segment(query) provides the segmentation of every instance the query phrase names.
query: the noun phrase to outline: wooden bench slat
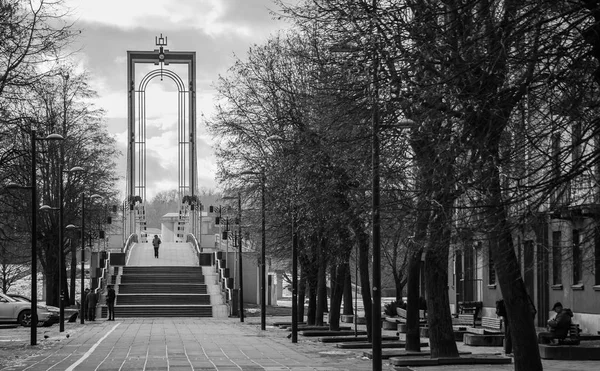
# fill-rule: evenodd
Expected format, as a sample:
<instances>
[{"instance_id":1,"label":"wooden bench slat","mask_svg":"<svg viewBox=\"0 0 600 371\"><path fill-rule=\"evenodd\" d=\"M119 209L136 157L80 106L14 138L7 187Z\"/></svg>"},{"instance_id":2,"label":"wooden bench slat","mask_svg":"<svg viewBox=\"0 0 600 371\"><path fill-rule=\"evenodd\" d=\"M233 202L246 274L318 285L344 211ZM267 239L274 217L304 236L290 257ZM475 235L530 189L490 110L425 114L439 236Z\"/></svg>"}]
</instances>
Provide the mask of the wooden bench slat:
<instances>
[{"instance_id":1,"label":"wooden bench slat","mask_svg":"<svg viewBox=\"0 0 600 371\"><path fill-rule=\"evenodd\" d=\"M498 334L502 334L502 318L486 317L482 317L482 327L475 327L473 326L467 329L468 332L483 335L490 334L488 335Z\"/></svg>"}]
</instances>

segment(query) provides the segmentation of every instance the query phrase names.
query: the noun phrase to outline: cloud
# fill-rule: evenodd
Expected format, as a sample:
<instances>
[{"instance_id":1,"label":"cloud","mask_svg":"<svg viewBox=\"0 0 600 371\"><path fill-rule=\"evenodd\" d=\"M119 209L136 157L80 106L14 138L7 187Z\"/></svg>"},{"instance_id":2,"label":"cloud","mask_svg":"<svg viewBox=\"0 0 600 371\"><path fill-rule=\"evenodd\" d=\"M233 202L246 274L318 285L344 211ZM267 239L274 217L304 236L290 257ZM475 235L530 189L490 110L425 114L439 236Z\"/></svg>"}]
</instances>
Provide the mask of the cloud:
<instances>
[{"instance_id":1,"label":"cloud","mask_svg":"<svg viewBox=\"0 0 600 371\"><path fill-rule=\"evenodd\" d=\"M158 24L163 32L168 32L187 27L198 30L207 35L213 36L224 35L235 35L247 37L254 37L263 31L256 25L263 25L271 19L268 9L274 7L271 0L172 0L168 1L148 0L105 0L101 1L93 0L69 0L68 4L72 7L74 17L80 22L111 26L126 30L141 28L156 30Z\"/></svg>"}]
</instances>

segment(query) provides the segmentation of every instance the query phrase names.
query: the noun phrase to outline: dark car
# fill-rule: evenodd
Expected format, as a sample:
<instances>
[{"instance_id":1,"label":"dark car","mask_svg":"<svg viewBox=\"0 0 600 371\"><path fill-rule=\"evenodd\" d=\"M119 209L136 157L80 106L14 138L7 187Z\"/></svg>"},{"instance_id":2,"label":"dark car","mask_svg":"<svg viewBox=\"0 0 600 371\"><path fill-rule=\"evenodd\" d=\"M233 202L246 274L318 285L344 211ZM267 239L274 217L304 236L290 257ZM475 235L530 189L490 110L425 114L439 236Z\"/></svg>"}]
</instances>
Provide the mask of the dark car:
<instances>
[{"instance_id":1,"label":"dark car","mask_svg":"<svg viewBox=\"0 0 600 371\"><path fill-rule=\"evenodd\" d=\"M51 314L43 322L43 326L48 327L54 324L59 322L60 309L57 307L46 305L38 305L38 307L42 307ZM31 299L25 296L17 294L6 294L10 297L18 301L22 302L31 303Z\"/></svg>"}]
</instances>

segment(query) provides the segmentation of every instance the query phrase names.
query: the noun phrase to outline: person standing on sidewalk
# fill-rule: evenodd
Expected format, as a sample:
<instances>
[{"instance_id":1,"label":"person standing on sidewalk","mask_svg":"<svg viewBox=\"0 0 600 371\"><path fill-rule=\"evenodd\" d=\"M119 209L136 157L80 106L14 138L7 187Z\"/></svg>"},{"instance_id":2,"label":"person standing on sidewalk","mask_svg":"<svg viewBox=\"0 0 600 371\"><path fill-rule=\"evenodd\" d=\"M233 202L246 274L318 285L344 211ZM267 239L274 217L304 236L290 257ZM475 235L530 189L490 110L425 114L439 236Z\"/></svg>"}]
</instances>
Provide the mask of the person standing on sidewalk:
<instances>
[{"instance_id":1,"label":"person standing on sidewalk","mask_svg":"<svg viewBox=\"0 0 600 371\"><path fill-rule=\"evenodd\" d=\"M80 304L81 311L80 315L82 315L84 319L84 320L88 320L88 315L87 298L87 294L88 296L90 289L86 287L82 296L82 301Z\"/></svg>"},{"instance_id":2,"label":"person standing on sidewalk","mask_svg":"<svg viewBox=\"0 0 600 371\"><path fill-rule=\"evenodd\" d=\"M152 242L154 248L155 258L158 258L159 256L159 247L161 243L161 241L158 235L154 235L154 238Z\"/></svg>"},{"instance_id":3,"label":"person standing on sidewalk","mask_svg":"<svg viewBox=\"0 0 600 371\"><path fill-rule=\"evenodd\" d=\"M88 321L95 321L95 314L97 303L97 295L96 290L91 290L86 297L87 306L88 310Z\"/></svg>"},{"instance_id":4,"label":"person standing on sidewalk","mask_svg":"<svg viewBox=\"0 0 600 371\"><path fill-rule=\"evenodd\" d=\"M108 285L107 288L107 292L106 301L108 309L108 321L114 321L114 307L116 296L115 290L114 290L112 285Z\"/></svg>"}]
</instances>

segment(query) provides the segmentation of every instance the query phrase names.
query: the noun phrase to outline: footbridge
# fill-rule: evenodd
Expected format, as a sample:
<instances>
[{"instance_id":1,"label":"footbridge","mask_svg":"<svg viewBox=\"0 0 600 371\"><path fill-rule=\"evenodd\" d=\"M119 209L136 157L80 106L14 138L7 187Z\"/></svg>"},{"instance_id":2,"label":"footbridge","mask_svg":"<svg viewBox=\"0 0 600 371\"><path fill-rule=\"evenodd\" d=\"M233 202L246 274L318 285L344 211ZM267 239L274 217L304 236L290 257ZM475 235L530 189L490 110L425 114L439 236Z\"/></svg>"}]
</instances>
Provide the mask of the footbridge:
<instances>
[{"instance_id":1,"label":"footbridge","mask_svg":"<svg viewBox=\"0 0 600 371\"><path fill-rule=\"evenodd\" d=\"M147 242L136 242L137 236L132 234L122 252L110 252L104 264L99 286L101 293L109 284L114 286L116 293L115 312L117 317L228 317L230 310L228 303L230 299L218 266L217 253L212 251L202 252L194 237L190 235L190 242L165 242L160 245L158 258L156 258L152 244ZM101 300L100 318L107 317L106 307Z\"/></svg>"},{"instance_id":2,"label":"footbridge","mask_svg":"<svg viewBox=\"0 0 600 371\"><path fill-rule=\"evenodd\" d=\"M231 278L227 266L228 251L217 251L216 245L203 251L196 237L203 236L202 205L198 197L196 149L196 53L192 51L168 51L166 38L161 35L155 39L156 49L149 51L127 51L128 117L126 195L122 208L122 235L125 242L120 252L112 250L102 257L98 268L93 268L95 276L100 279L91 285L104 292L107 285L114 285L117 295L115 310L116 317L175 316L202 316L223 317L228 316L236 298L234 290L235 269ZM159 251L159 257L155 258L147 223L147 162L146 97L147 87L152 83L174 85L177 96L177 192L179 199L178 209L166 214L160 227L162 242ZM230 267L235 260L229 257ZM100 315L105 316L106 307Z\"/></svg>"}]
</instances>

